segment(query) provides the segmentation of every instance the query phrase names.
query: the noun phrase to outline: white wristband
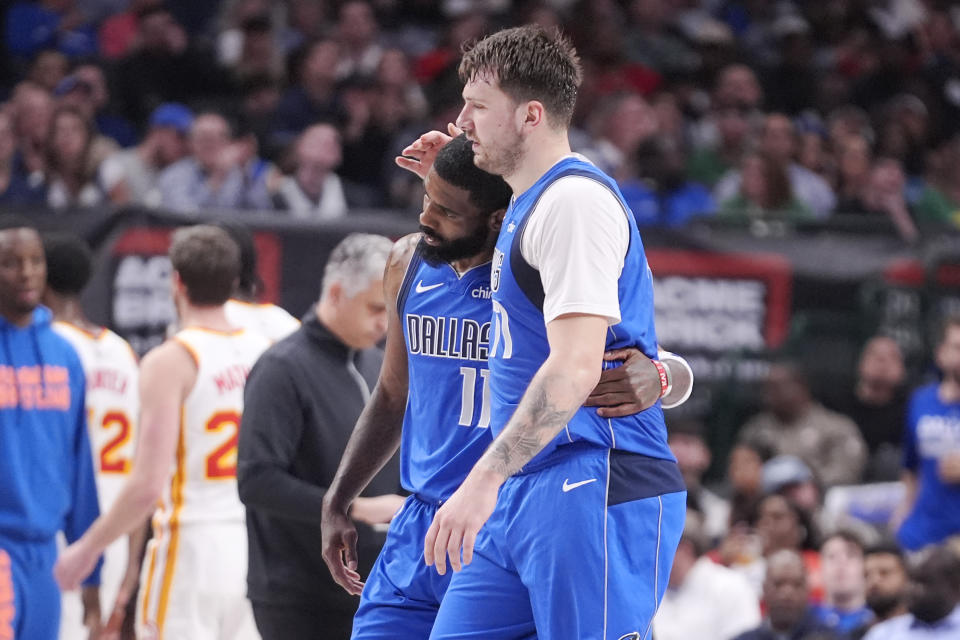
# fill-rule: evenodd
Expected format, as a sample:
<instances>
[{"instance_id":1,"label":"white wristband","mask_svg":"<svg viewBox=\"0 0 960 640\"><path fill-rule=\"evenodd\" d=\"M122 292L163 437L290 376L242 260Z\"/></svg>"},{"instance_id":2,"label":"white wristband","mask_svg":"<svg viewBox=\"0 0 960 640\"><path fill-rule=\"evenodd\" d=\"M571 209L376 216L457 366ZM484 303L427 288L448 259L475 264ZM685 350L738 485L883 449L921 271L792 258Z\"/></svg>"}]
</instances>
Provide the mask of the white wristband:
<instances>
[{"instance_id":1,"label":"white wristband","mask_svg":"<svg viewBox=\"0 0 960 640\"><path fill-rule=\"evenodd\" d=\"M673 353L665 351L660 351L658 355L659 360L663 363L670 362L672 367L674 363L685 369L690 379L689 384L681 396L674 398L670 398L670 392L674 391L672 382L675 376L671 375L671 389L666 393L662 399L662 409L671 409L681 405L688 400L692 393L693 387L694 375L692 369L685 359Z\"/></svg>"}]
</instances>

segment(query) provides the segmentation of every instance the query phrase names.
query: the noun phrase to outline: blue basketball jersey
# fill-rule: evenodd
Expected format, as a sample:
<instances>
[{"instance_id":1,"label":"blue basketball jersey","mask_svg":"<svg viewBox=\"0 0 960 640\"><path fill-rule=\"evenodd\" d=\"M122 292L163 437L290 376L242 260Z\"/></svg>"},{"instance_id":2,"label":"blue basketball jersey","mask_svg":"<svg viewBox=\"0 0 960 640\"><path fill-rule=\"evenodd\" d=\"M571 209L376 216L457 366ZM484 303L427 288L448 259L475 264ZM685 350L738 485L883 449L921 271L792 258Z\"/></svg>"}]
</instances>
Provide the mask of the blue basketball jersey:
<instances>
[{"instance_id":1,"label":"blue basketball jersey","mask_svg":"<svg viewBox=\"0 0 960 640\"><path fill-rule=\"evenodd\" d=\"M490 382L487 362L491 321L489 264L480 265L459 276L449 264L432 265L423 259L418 248L410 263L398 296L398 311L403 325L408 357L409 390L401 443L401 481L404 488L428 501L445 500L456 490L490 442Z\"/></svg>"},{"instance_id":2,"label":"blue basketball jersey","mask_svg":"<svg viewBox=\"0 0 960 640\"><path fill-rule=\"evenodd\" d=\"M503 429L518 405L531 379L549 355L549 348L543 311L544 293L538 272L522 258L520 247L523 230L544 191L559 178L574 176L594 180L607 188L619 201L629 221L630 240L622 271L618 281L621 321L607 330L606 350L635 347L652 359L657 355L657 342L655 332L652 278L633 216L614 181L590 163L571 156L557 163L532 186L514 199L505 216L493 259L492 270L493 323L490 354L490 367L492 406L491 426L494 438ZM580 441L669 460L675 460L668 447L662 409L658 403L644 411L624 418L608 419L599 417L595 408L580 408L565 428L526 468L533 468L559 446Z\"/></svg>"}]
</instances>

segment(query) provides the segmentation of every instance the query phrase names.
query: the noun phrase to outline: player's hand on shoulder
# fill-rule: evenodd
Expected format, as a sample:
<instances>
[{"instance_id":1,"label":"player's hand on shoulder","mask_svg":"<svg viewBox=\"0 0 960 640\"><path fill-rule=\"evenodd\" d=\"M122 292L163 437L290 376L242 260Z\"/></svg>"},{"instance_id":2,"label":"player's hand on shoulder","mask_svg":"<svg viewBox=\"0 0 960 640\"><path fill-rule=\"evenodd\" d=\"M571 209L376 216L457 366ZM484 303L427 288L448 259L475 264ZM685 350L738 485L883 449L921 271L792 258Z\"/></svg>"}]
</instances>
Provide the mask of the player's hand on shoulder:
<instances>
[{"instance_id":1,"label":"player's hand on shoulder","mask_svg":"<svg viewBox=\"0 0 960 640\"><path fill-rule=\"evenodd\" d=\"M325 499L323 503L321 516L322 556L335 582L352 595L359 595L363 588L363 583L357 570L357 533L356 526L347 513L347 509L338 508Z\"/></svg>"}]
</instances>

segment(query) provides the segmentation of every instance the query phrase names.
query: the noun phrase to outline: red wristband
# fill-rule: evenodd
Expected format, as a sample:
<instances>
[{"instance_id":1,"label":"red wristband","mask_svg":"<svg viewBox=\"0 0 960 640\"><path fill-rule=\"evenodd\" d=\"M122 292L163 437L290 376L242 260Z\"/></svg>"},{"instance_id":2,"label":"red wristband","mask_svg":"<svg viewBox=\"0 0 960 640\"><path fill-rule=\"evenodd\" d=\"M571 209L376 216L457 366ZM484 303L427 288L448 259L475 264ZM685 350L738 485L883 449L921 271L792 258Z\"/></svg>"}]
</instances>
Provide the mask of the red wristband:
<instances>
[{"instance_id":1,"label":"red wristband","mask_svg":"<svg viewBox=\"0 0 960 640\"><path fill-rule=\"evenodd\" d=\"M666 395L670 387L669 379L664 365L659 360L651 360L657 369L661 387L661 392L660 397Z\"/></svg>"}]
</instances>

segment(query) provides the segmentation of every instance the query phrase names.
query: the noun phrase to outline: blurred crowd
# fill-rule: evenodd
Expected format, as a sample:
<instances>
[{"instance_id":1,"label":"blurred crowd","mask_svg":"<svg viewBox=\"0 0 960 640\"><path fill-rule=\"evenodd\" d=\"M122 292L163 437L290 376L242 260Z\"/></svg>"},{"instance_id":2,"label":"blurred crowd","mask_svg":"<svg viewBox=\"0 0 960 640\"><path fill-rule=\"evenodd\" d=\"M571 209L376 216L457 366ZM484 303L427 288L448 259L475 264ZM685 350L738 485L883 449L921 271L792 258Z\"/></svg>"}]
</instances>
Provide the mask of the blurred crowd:
<instances>
[{"instance_id":1,"label":"blurred crowd","mask_svg":"<svg viewBox=\"0 0 960 640\"><path fill-rule=\"evenodd\" d=\"M211 209L277 210L308 221L336 218L355 208L417 209L422 193L415 179L394 166L393 157L416 135L454 120L461 104L457 69L461 45L502 26L530 22L562 27L574 39L586 71L572 138L574 147L617 178L641 225L679 226L702 215L731 220L821 221L830 218L868 217L912 242L928 226L960 224L960 139L960 7L938 0L778 0L317 0L190 2L186 0L23 0L6 4L0 92L0 203L58 208L132 203L195 212Z\"/></svg>"}]
</instances>

